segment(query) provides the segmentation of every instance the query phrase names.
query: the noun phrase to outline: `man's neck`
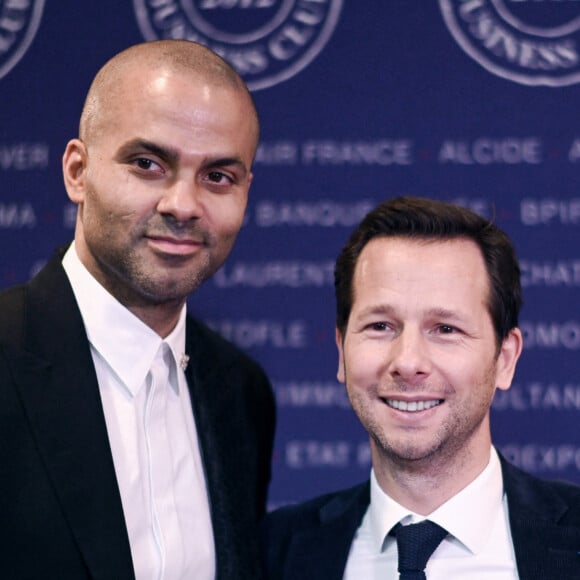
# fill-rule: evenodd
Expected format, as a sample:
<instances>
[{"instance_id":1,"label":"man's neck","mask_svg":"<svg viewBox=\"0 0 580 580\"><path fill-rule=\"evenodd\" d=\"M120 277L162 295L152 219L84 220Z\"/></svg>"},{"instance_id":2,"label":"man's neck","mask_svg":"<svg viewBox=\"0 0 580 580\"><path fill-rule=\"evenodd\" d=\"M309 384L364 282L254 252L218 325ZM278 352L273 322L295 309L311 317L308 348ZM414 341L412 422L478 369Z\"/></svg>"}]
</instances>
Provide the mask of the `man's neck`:
<instances>
[{"instance_id":1,"label":"man's neck","mask_svg":"<svg viewBox=\"0 0 580 580\"><path fill-rule=\"evenodd\" d=\"M378 482L382 490L394 500L414 513L427 516L467 486L481 474L489 462L490 444L486 451L475 454L469 452L456 454L450 459L443 460L436 456L417 461L407 461L390 458L380 455L373 448L373 468Z\"/></svg>"},{"instance_id":2,"label":"man's neck","mask_svg":"<svg viewBox=\"0 0 580 580\"><path fill-rule=\"evenodd\" d=\"M144 307L125 305L133 314L163 338L167 337L174 329L178 321L183 305L183 300L178 303L166 303L154 306L148 305Z\"/></svg>"},{"instance_id":3,"label":"man's neck","mask_svg":"<svg viewBox=\"0 0 580 580\"><path fill-rule=\"evenodd\" d=\"M67 252L72 260L111 296L120 304L146 325L163 338L167 337L177 325L186 297L181 297L155 304L149 299L142 296L137 292L130 290L128 286L121 284L114 285L100 273L99 269L90 266L94 261L88 258L85 251L83 261L82 243L80 246L81 250L79 253L79 244L75 241Z\"/></svg>"}]
</instances>

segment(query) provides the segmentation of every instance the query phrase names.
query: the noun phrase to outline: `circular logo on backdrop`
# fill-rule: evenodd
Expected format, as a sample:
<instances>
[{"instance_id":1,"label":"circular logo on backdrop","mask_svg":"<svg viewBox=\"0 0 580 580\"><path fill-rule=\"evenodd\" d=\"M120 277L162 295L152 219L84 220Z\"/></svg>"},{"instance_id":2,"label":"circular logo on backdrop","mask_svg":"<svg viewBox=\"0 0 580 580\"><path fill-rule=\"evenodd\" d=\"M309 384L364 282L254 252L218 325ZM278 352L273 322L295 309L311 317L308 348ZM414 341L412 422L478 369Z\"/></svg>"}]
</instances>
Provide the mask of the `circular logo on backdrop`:
<instances>
[{"instance_id":1,"label":"circular logo on backdrop","mask_svg":"<svg viewBox=\"0 0 580 580\"><path fill-rule=\"evenodd\" d=\"M570 0L439 0L444 20L451 33L460 46L468 55L493 74L521 84L557 87L580 83L580 56L578 44L580 40L580 1Z\"/></svg>"},{"instance_id":2,"label":"circular logo on backdrop","mask_svg":"<svg viewBox=\"0 0 580 580\"><path fill-rule=\"evenodd\" d=\"M44 0L30 0L24 1L0 0L0 78L4 77L20 60L28 49L37 31L41 18L44 6Z\"/></svg>"},{"instance_id":3,"label":"circular logo on backdrop","mask_svg":"<svg viewBox=\"0 0 580 580\"><path fill-rule=\"evenodd\" d=\"M245 80L250 90L259 90L273 86L294 76L306 67L317 57L333 33L341 11L342 0L133 0L139 26L144 37L148 40L177 38L192 40L206 45L232 64Z\"/></svg>"}]
</instances>

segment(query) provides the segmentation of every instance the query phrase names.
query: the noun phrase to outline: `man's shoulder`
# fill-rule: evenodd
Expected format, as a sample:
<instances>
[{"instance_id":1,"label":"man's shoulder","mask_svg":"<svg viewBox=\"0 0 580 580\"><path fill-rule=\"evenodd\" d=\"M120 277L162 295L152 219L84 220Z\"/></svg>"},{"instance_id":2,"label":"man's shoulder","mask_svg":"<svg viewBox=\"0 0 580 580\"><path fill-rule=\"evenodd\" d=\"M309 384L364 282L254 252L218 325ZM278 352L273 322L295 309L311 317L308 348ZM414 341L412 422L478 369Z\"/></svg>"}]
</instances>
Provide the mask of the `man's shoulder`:
<instances>
[{"instance_id":1,"label":"man's shoulder","mask_svg":"<svg viewBox=\"0 0 580 580\"><path fill-rule=\"evenodd\" d=\"M318 496L300 503L290 504L271 511L265 518L264 526L268 528L306 528L332 522L354 512L363 514L368 506L370 500L369 481L350 488Z\"/></svg>"},{"instance_id":2,"label":"man's shoulder","mask_svg":"<svg viewBox=\"0 0 580 580\"><path fill-rule=\"evenodd\" d=\"M260 537L262 552L262 564L268 578L338 578L342 576L351 543L368 507L370 499L369 482L349 489L323 495L302 503L286 506L269 513L261 524Z\"/></svg>"},{"instance_id":3,"label":"man's shoulder","mask_svg":"<svg viewBox=\"0 0 580 580\"><path fill-rule=\"evenodd\" d=\"M25 284L20 284L14 286L8 287L0 290L0 309L6 310L17 307L21 307L23 302L24 295L25 289Z\"/></svg>"},{"instance_id":4,"label":"man's shoulder","mask_svg":"<svg viewBox=\"0 0 580 580\"><path fill-rule=\"evenodd\" d=\"M544 513L560 513L564 510L568 519L576 525L580 525L580 486L571 482L559 480L549 480L537 477L521 469L502 458L502 468L505 486L508 497L510 508L523 508L529 515L534 513L539 516Z\"/></svg>"},{"instance_id":5,"label":"man's shoulder","mask_svg":"<svg viewBox=\"0 0 580 580\"><path fill-rule=\"evenodd\" d=\"M25 284L14 286L0 291L0 320L2 320L0 327L0 345L13 344L18 344L21 338L23 326L24 318Z\"/></svg>"},{"instance_id":6,"label":"man's shoulder","mask_svg":"<svg viewBox=\"0 0 580 580\"><path fill-rule=\"evenodd\" d=\"M215 364L219 364L224 370L232 365L246 367L260 373L263 372L259 364L238 347L215 331L202 321L188 314L186 326L186 333L188 344L188 349L192 350L194 355L198 353L211 356Z\"/></svg>"},{"instance_id":7,"label":"man's shoulder","mask_svg":"<svg viewBox=\"0 0 580 580\"><path fill-rule=\"evenodd\" d=\"M31 290L42 296L41 291L46 289L47 286L60 290L66 281L66 277L61 262L63 256L66 250L66 246L62 246L55 251L49 261L29 280L15 285L0 289L0 308L4 309L14 307L23 307L26 294Z\"/></svg>"},{"instance_id":8,"label":"man's shoulder","mask_svg":"<svg viewBox=\"0 0 580 580\"><path fill-rule=\"evenodd\" d=\"M43 321L62 312L69 314L74 303L74 298L61 264L61 259L66 247L57 250L49 261L33 278L26 282L0 290L0 319L2 323L0 327L0 343L19 346L23 337L24 325L30 325L34 321Z\"/></svg>"}]
</instances>

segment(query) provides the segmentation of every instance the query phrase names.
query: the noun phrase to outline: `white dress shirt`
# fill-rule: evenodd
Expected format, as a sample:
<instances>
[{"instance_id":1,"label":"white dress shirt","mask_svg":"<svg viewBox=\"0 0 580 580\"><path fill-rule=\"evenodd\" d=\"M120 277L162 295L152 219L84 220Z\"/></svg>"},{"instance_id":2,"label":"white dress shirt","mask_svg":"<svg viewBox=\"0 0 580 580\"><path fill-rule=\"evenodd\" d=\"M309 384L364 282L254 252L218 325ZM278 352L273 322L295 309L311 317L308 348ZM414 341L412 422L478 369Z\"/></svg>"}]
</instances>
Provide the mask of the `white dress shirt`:
<instances>
[{"instance_id":1,"label":"white dress shirt","mask_svg":"<svg viewBox=\"0 0 580 580\"><path fill-rule=\"evenodd\" d=\"M344 576L344 580L381 580L398 578L398 556L395 538L387 534L398 521L404 525L428 519L445 528L449 533L432 555L426 566L426 576L428 580L517 580L518 576L508 518L507 500L503 491L503 481L500 463L496 451L492 448L489 464L479 476L459 493L442 505L426 518L409 511L386 495L380 487L373 472L371 472L370 504L352 543Z\"/></svg>"},{"instance_id":2,"label":"white dress shirt","mask_svg":"<svg viewBox=\"0 0 580 580\"><path fill-rule=\"evenodd\" d=\"M120 492L136 576L137 580L215 579L215 552L206 483L186 378L180 366L185 352L185 305L182 311L177 326L164 340L122 305L97 282L79 260L73 244L66 253L63 265L70 281L83 318L96 371L117 480ZM166 376L156 381L151 371L153 366Z\"/></svg>"}]
</instances>

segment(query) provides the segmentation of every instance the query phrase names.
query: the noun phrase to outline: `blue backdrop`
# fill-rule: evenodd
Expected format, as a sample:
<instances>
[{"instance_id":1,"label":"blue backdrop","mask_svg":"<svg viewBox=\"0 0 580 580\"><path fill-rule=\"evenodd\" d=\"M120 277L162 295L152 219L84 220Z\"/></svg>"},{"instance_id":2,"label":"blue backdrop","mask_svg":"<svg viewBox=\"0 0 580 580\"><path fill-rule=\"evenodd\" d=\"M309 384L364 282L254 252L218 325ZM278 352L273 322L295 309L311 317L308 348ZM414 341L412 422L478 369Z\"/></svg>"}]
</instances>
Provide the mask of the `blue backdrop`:
<instances>
[{"instance_id":1,"label":"blue backdrop","mask_svg":"<svg viewBox=\"0 0 580 580\"><path fill-rule=\"evenodd\" d=\"M526 345L513 388L495 399L493 414L494 441L509 459L540 476L580 481L580 315L579 311L580 263L580 132L578 106L580 99L580 3L569 0L431 0L152 0L79 2L75 0L0 0L0 287L29 279L58 245L72 239L75 209L67 200L61 180L60 157L68 138L75 136L83 98L94 73L110 56L131 44L150 38L186 37L206 43L234 63L252 87L264 126L246 221L229 261L191 300L190 309L261 362L275 384L279 416L270 503L273 507L366 479L371 464L366 436L350 409L343 388L335 379L333 262L352 228L371 207L386 197L409 194L457 201L495 220L514 239L522 265L525 302L521 323Z\"/></svg>"}]
</instances>

